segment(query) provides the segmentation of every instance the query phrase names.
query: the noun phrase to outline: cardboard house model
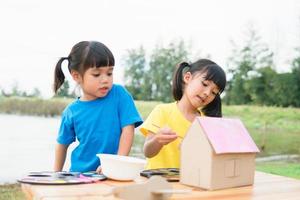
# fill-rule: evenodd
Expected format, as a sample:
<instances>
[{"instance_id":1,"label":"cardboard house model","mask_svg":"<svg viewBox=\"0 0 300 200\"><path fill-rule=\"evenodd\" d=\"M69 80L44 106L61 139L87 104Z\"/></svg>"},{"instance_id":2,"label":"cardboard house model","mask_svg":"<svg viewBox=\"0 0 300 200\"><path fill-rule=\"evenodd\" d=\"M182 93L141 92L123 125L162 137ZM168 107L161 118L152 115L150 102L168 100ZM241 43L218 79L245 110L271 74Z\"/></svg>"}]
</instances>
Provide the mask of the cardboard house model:
<instances>
[{"instance_id":1,"label":"cardboard house model","mask_svg":"<svg viewBox=\"0 0 300 200\"><path fill-rule=\"evenodd\" d=\"M192 124L181 144L181 157L180 182L187 185L194 186L210 190L214 190L241 186L252 185L254 181L255 165L255 158L256 154L259 150L253 141L242 122L238 119L207 117L197 117Z\"/></svg>"}]
</instances>

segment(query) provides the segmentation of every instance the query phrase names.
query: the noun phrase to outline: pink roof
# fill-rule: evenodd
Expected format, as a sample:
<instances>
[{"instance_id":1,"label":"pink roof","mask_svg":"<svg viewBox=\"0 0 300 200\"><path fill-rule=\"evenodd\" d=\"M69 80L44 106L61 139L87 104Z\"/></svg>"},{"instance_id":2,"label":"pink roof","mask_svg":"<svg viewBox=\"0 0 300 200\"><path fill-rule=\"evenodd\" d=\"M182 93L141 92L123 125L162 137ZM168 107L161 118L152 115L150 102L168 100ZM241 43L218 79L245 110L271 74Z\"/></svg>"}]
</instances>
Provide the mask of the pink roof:
<instances>
[{"instance_id":1,"label":"pink roof","mask_svg":"<svg viewBox=\"0 0 300 200\"><path fill-rule=\"evenodd\" d=\"M210 117L198 117L196 118L202 127L210 143L217 154L228 153L250 153L259 152L259 150L246 129L241 120L237 119L222 118Z\"/></svg>"}]
</instances>

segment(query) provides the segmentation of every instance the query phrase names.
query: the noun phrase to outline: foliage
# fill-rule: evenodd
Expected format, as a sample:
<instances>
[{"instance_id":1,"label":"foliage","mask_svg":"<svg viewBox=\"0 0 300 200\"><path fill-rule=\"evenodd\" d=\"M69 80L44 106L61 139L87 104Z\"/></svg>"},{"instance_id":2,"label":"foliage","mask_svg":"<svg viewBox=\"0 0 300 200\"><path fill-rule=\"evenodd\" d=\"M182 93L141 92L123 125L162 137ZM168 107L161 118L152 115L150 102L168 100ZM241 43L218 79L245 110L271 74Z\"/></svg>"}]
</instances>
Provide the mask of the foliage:
<instances>
[{"instance_id":1,"label":"foliage","mask_svg":"<svg viewBox=\"0 0 300 200\"><path fill-rule=\"evenodd\" d=\"M250 98L250 103L258 105L274 105L276 101L277 100L272 97L274 96L275 82L277 75L276 71L270 67L266 66L268 67L263 67L256 70L257 74L257 75L249 79L244 82L244 87Z\"/></svg>"},{"instance_id":2,"label":"foliage","mask_svg":"<svg viewBox=\"0 0 300 200\"><path fill-rule=\"evenodd\" d=\"M153 52L151 56L149 74L151 78L150 80L152 85L152 100L162 101L169 102L173 100L171 92L171 84L174 70L177 65L181 62L187 60L188 53L185 44L182 40L177 43L170 43L167 48L161 47L157 47Z\"/></svg>"},{"instance_id":3,"label":"foliage","mask_svg":"<svg viewBox=\"0 0 300 200\"><path fill-rule=\"evenodd\" d=\"M34 87L31 92L24 91L20 89L19 84L16 82L15 82L12 87L10 91L6 91L6 90L0 87L0 97L33 97L40 98L41 96L41 92L38 88ZM63 84L54 97L67 97L72 98L76 97L75 93L74 92L70 92L70 86L68 80L65 80Z\"/></svg>"},{"instance_id":4,"label":"foliage","mask_svg":"<svg viewBox=\"0 0 300 200\"><path fill-rule=\"evenodd\" d=\"M57 92L54 97L69 97L74 98L75 96L74 94L70 92L70 85L68 80L65 80L64 82Z\"/></svg>"},{"instance_id":5,"label":"foliage","mask_svg":"<svg viewBox=\"0 0 300 200\"><path fill-rule=\"evenodd\" d=\"M247 104L254 105L279 106L287 107L289 106L300 107L300 53L292 62L292 72L282 73L277 73L273 61L273 53L266 44L261 41L261 38L254 28L248 28L245 43L241 45L236 45L234 41L232 43L234 47L232 54L228 61L228 70L227 77L230 77L228 81L223 102L230 105L243 105ZM182 40L178 42L172 42L166 47L158 46L152 51L148 62L145 50L142 46L137 49L128 50L128 54L125 60L126 69L125 70L125 84L127 88L136 100L140 100L169 102L173 100L171 93L171 84L175 66L182 61L186 61L189 54L185 44Z\"/></svg>"},{"instance_id":6,"label":"foliage","mask_svg":"<svg viewBox=\"0 0 300 200\"><path fill-rule=\"evenodd\" d=\"M0 94L0 98L1 96L8 97L13 97L11 96L18 97L41 97L41 93L39 89L35 87L34 89L33 87L33 91L28 93L29 92L23 91L19 88L19 86L17 82L15 82L11 90L12 91L7 91L2 88Z\"/></svg>"},{"instance_id":7,"label":"foliage","mask_svg":"<svg viewBox=\"0 0 300 200\"><path fill-rule=\"evenodd\" d=\"M188 51L184 41L180 40L179 42L172 42L165 47L157 45L155 49L151 53L149 62L147 62L145 52L142 46L136 50L129 50L127 58L125 61L126 66L125 75L125 84L128 89L132 94L136 100L152 100L168 102L172 101L171 88L172 77L175 66L179 63L187 60L188 55Z\"/></svg>"},{"instance_id":8,"label":"foliage","mask_svg":"<svg viewBox=\"0 0 300 200\"><path fill-rule=\"evenodd\" d=\"M274 70L273 59L273 54L266 45L261 42L259 37L255 30L249 28L248 33L248 37L246 43L241 47L235 46L232 55L229 60L229 69L228 73L229 77L232 77L228 82L225 94L224 101L225 103L238 105L249 104L259 105L278 106L282 106L286 107L291 106L300 107L300 54L292 60L292 72L284 73L278 73ZM299 49L296 51L300 52Z\"/></svg>"},{"instance_id":9,"label":"foliage","mask_svg":"<svg viewBox=\"0 0 300 200\"><path fill-rule=\"evenodd\" d=\"M291 106L300 107L300 93L299 86L297 82L297 77L292 73L284 73L280 74L276 74L278 75L274 78L274 83L273 96L274 100L273 105L281 106L288 107L286 106Z\"/></svg>"},{"instance_id":10,"label":"foliage","mask_svg":"<svg viewBox=\"0 0 300 200\"><path fill-rule=\"evenodd\" d=\"M228 86L226 90L226 95L224 99L226 103L231 104L235 104L239 105L244 104L248 104L254 102L258 104L265 100L264 93L269 90L271 85L269 81L268 76L264 76L272 73L273 59L273 54L266 45L261 42L261 38L253 28L249 28L246 41L244 45L240 47L233 42L234 47L232 55L229 59L229 66L228 75L233 78L228 82Z\"/></svg>"},{"instance_id":11,"label":"foliage","mask_svg":"<svg viewBox=\"0 0 300 200\"><path fill-rule=\"evenodd\" d=\"M293 77L295 90L298 91L295 94L295 100L293 104L293 106L300 107L300 46L297 50L296 48L297 56L293 59L292 64L292 75Z\"/></svg>"},{"instance_id":12,"label":"foliage","mask_svg":"<svg viewBox=\"0 0 300 200\"><path fill-rule=\"evenodd\" d=\"M125 83L126 87L131 94L132 94L134 99L141 99L150 100L151 98L148 92L152 89L149 88L151 87L149 79L149 74L147 73L146 64L145 51L143 47L142 46L138 49L136 49L128 50L128 55L125 60L125 66L131 66L125 68L125 79L126 79Z\"/></svg>"}]
</instances>

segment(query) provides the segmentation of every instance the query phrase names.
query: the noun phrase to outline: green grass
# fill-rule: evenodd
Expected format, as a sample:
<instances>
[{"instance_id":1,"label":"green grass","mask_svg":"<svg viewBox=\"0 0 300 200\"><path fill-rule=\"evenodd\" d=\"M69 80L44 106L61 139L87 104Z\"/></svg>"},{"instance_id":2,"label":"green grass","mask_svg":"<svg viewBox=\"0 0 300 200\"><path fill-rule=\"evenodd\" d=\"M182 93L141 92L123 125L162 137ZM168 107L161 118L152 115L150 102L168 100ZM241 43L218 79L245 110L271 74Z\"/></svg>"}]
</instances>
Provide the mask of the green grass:
<instances>
[{"instance_id":1,"label":"green grass","mask_svg":"<svg viewBox=\"0 0 300 200\"><path fill-rule=\"evenodd\" d=\"M224 105L223 108L223 113L224 117L238 118L242 121L253 138L255 142L261 151L258 155L259 157L263 156L267 156L281 154L300 154L300 150L299 146L300 142L300 109L298 108L265 107L259 106L251 106L247 105L239 106L228 106ZM150 102L136 101L137 107L144 119L145 119L151 111L155 105L156 105L160 102ZM134 143L139 147L137 148L141 149L141 145L138 143ZM144 141L140 138L137 138L137 141Z\"/></svg>"},{"instance_id":2,"label":"green grass","mask_svg":"<svg viewBox=\"0 0 300 200\"><path fill-rule=\"evenodd\" d=\"M300 142L300 109L298 108L265 107L257 106L224 106L224 117L236 117L241 119L245 125L258 146L261 150L261 153L257 156L264 156L280 154L300 154L300 148L298 147Z\"/></svg>"},{"instance_id":3,"label":"green grass","mask_svg":"<svg viewBox=\"0 0 300 200\"><path fill-rule=\"evenodd\" d=\"M21 190L20 184L11 184L7 185L0 185L0 200L24 200L25 198L25 196Z\"/></svg>"},{"instance_id":4,"label":"green grass","mask_svg":"<svg viewBox=\"0 0 300 200\"><path fill-rule=\"evenodd\" d=\"M260 163L256 163L256 170L268 173L284 176L293 178L300 179L300 164L298 163L289 163L277 161L278 162L270 162Z\"/></svg>"}]
</instances>

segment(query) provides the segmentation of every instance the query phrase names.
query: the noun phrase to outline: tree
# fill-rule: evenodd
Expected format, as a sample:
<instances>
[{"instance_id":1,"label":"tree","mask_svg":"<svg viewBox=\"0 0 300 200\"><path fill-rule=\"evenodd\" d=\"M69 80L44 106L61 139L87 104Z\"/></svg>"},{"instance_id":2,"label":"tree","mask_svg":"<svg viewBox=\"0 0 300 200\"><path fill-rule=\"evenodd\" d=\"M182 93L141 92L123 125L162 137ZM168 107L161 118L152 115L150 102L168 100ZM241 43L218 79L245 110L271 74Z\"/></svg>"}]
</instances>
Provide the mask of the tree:
<instances>
[{"instance_id":1,"label":"tree","mask_svg":"<svg viewBox=\"0 0 300 200\"><path fill-rule=\"evenodd\" d=\"M69 92L70 87L69 82L70 81L66 80L64 82L57 92L58 93L54 96L57 97L72 97L72 96Z\"/></svg>"},{"instance_id":2,"label":"tree","mask_svg":"<svg viewBox=\"0 0 300 200\"><path fill-rule=\"evenodd\" d=\"M41 93L39 89L35 87L33 90L32 95L32 96L36 97L40 97L41 95Z\"/></svg>"},{"instance_id":3,"label":"tree","mask_svg":"<svg viewBox=\"0 0 300 200\"><path fill-rule=\"evenodd\" d=\"M13 85L12 90L10 95L13 96L20 96L18 97L23 96L22 94L24 94L24 92L20 90L18 82L14 82Z\"/></svg>"},{"instance_id":4,"label":"tree","mask_svg":"<svg viewBox=\"0 0 300 200\"><path fill-rule=\"evenodd\" d=\"M152 99L161 101L168 102L172 101L173 99L171 92L171 84L174 71L176 66L181 62L188 60L188 51L184 41L180 40L179 42L172 42L166 47L156 47L153 52L151 56L151 60L149 64L150 68L148 73L150 76L150 81L152 85L151 87Z\"/></svg>"},{"instance_id":5,"label":"tree","mask_svg":"<svg viewBox=\"0 0 300 200\"><path fill-rule=\"evenodd\" d=\"M258 98L258 93L264 93L272 87L272 82L266 74L265 72L270 72L270 68L272 71L273 63L273 52L270 51L267 45L262 43L260 37L254 29L251 26L248 30L246 37L246 41L244 45L240 47L233 42L234 47L232 55L229 59L229 66L228 75L232 77L228 82L228 86L226 90L226 94L224 100L227 104L238 104L259 103L262 99ZM254 78L255 79L259 82L251 81Z\"/></svg>"},{"instance_id":6,"label":"tree","mask_svg":"<svg viewBox=\"0 0 300 200\"><path fill-rule=\"evenodd\" d=\"M149 63L146 59L145 50L141 47L135 50L129 50L127 58L125 60L126 67L125 72L125 84L128 89L133 95L135 99L142 100L155 100L160 101L169 102L173 99L171 93L171 83L174 70L176 65L181 62L187 60L188 55L188 51L183 39L178 42L172 42L165 47L157 45L151 54Z\"/></svg>"},{"instance_id":7,"label":"tree","mask_svg":"<svg viewBox=\"0 0 300 200\"><path fill-rule=\"evenodd\" d=\"M290 106L298 106L299 108L299 97L296 96L299 95L299 85L297 85L297 81L294 74L292 73L280 73L282 74L277 74L277 75L274 80L274 88L272 91L274 97L274 101L272 105L287 107Z\"/></svg>"},{"instance_id":8,"label":"tree","mask_svg":"<svg viewBox=\"0 0 300 200\"><path fill-rule=\"evenodd\" d=\"M296 51L298 55L293 59L292 64L292 73L294 81L295 86L295 97L294 106L299 107L300 107L300 48L297 48Z\"/></svg>"},{"instance_id":9,"label":"tree","mask_svg":"<svg viewBox=\"0 0 300 200\"><path fill-rule=\"evenodd\" d=\"M246 80L244 84L246 92L248 93L251 99L251 103L255 104L264 105L274 105L276 101L276 98L274 98L274 90L277 74L277 72L269 66L264 67L256 69L256 74L249 79Z\"/></svg>"},{"instance_id":10,"label":"tree","mask_svg":"<svg viewBox=\"0 0 300 200\"><path fill-rule=\"evenodd\" d=\"M0 88L0 96L11 97L11 96L20 97L40 97L41 95L41 93L39 89L35 87L32 92L24 91L20 89L19 90L19 86L18 82L15 82L12 87L11 91L8 92L6 91L2 88Z\"/></svg>"},{"instance_id":11,"label":"tree","mask_svg":"<svg viewBox=\"0 0 300 200\"><path fill-rule=\"evenodd\" d=\"M125 59L125 66L126 66L124 75L125 77L125 83L126 87L131 94L132 94L134 99L139 100L149 100L151 99L148 92L150 91L150 87L151 87L150 83L148 79L148 75L146 72L146 64L145 51L143 47L142 46L138 49L127 50L127 56Z\"/></svg>"}]
</instances>

